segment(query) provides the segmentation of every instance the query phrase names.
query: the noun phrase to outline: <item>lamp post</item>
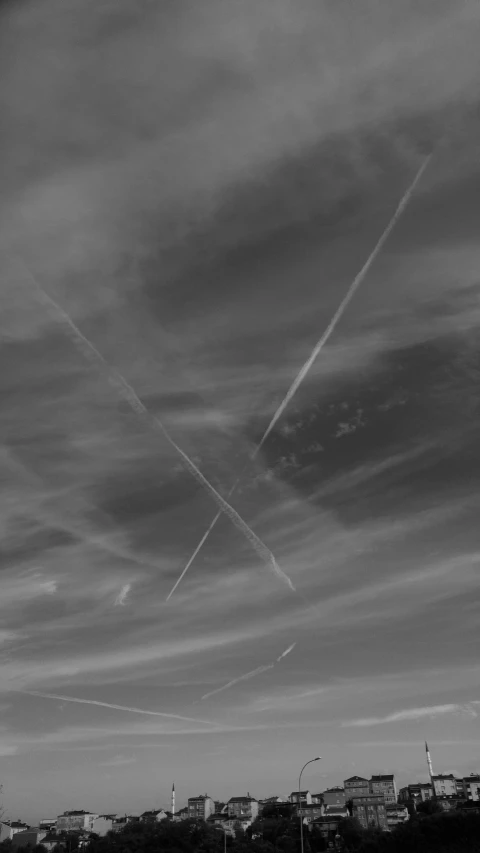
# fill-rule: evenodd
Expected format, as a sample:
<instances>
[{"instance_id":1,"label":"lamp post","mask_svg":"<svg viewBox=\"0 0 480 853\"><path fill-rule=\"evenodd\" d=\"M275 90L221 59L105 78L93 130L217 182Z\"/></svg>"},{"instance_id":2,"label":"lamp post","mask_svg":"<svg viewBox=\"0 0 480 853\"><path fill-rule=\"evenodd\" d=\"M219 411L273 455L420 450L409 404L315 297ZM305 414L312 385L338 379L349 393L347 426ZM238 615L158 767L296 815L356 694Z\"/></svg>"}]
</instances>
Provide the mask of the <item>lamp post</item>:
<instances>
[{"instance_id":1,"label":"lamp post","mask_svg":"<svg viewBox=\"0 0 480 853\"><path fill-rule=\"evenodd\" d=\"M316 757L310 760L305 763L300 772L299 779L298 791L299 803L299 809L301 812L301 778L304 770L309 764L321 759L321 757ZM301 849L301 853L304 853L303 832L303 817L300 813L300 827Z\"/></svg>"}]
</instances>

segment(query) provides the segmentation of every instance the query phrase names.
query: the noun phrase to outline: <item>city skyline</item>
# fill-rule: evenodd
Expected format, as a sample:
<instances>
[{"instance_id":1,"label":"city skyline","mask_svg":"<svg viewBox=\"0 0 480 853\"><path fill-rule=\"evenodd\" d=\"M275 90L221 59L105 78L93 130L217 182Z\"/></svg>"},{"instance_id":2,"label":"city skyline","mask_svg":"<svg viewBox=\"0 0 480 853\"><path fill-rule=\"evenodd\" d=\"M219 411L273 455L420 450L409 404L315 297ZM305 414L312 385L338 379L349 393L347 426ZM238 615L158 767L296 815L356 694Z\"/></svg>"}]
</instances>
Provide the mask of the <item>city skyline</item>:
<instances>
[{"instance_id":1,"label":"city skyline","mask_svg":"<svg viewBox=\"0 0 480 853\"><path fill-rule=\"evenodd\" d=\"M136 802L134 796L128 805L124 802L124 808L101 808L101 803L97 803L98 808L89 809L93 813L100 815L139 815L150 810L176 814L186 809L190 800L195 800L199 797L208 797L213 801L217 801L226 804L231 797L251 797L260 802L271 797L279 797L286 802L291 802L296 790L286 792L286 788L280 792L277 785L277 789L274 793L270 792L259 794L258 792L242 791L232 782L224 787L220 792L211 790L208 784L208 775L201 781L205 783L201 793L198 789L195 794L193 788L190 784L182 785L182 793L177 800L174 782L170 783L170 800L169 804L160 799L156 802L152 801L149 806L136 808L132 803ZM302 785L302 791L309 791L312 796L322 796L330 792L345 791L344 798L357 795L359 793L347 794L343 786L348 780L352 785L354 779L359 778L368 782L367 790L375 783L378 789L378 782L384 775L386 779L391 778L396 795L391 801L396 801L403 788L419 783L425 785L427 783L420 772L414 779L410 777L404 779L396 774L394 768L381 774L374 773L363 776L361 770L342 780L338 779L332 784L325 783L325 774L320 774L319 784ZM30 821L30 825L38 825L40 821L45 820L48 811L48 817L57 816L57 810L53 807L41 813L35 814L35 819ZM472 772L466 774L459 770L454 776L459 780L466 779L471 776L476 780L480 778L478 773ZM5 807L2 818L5 823L14 820L24 820L25 815L13 817ZM117 761L111 762L111 766L120 768L131 763L119 756ZM86 812L84 804L80 806L77 804L76 808ZM158 789L164 791L165 785L162 780ZM434 774L433 779L440 779L442 774ZM128 778L128 771L123 771L126 775L126 781L134 781ZM440 786L437 795L441 796ZM72 807L64 812L70 812ZM341 802L335 798L334 802ZM385 802L390 802L387 797ZM64 813L59 811L58 815ZM432 780L428 779L428 784Z\"/></svg>"},{"instance_id":2,"label":"city skyline","mask_svg":"<svg viewBox=\"0 0 480 853\"><path fill-rule=\"evenodd\" d=\"M44 818L50 806L123 810L136 797L138 811L170 803L172 779L180 808L183 779L191 792L276 794L279 782L291 791L304 761L322 755L303 775L306 787L328 787L349 776L395 772L399 785L428 778L424 742L429 741L435 771L469 774L480 769L478 628L479 356L479 206L478 2L451 0L349 4L304 0L248 0L232 9L219 0L140 4L24 0L2 6L2 171L0 177L0 455L2 540L0 554L0 756L4 806L12 817ZM264 442L269 425L429 155L425 171L338 324Z\"/></svg>"}]
</instances>

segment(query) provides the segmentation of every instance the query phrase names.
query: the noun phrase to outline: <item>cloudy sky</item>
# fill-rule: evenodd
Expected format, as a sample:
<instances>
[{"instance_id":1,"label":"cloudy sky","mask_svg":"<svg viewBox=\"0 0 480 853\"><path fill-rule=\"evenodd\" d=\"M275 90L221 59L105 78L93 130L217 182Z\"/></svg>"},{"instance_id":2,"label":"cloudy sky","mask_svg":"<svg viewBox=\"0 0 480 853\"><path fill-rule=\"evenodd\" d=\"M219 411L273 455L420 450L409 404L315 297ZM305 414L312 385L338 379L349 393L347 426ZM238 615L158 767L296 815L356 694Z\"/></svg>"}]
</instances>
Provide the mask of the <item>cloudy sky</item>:
<instances>
[{"instance_id":1,"label":"cloudy sky","mask_svg":"<svg viewBox=\"0 0 480 853\"><path fill-rule=\"evenodd\" d=\"M319 791L353 774L395 772L399 784L426 778L423 741L430 743L435 770L466 774L479 769L479 403L480 126L478 103L480 5L474 0L242 0L103 0L21 0L1 3L0 370L1 584L0 607L0 748L4 805L10 817L33 821L72 808L125 812L167 805L173 778L179 803L204 790L215 797L287 795L295 787L301 765L318 754L323 761L305 771L304 785ZM301 386L253 460L252 455L273 415L429 153L434 153L403 215ZM222 513L172 596L168 596L218 511ZM132 406L109 369L117 370L137 396Z\"/></svg>"}]
</instances>

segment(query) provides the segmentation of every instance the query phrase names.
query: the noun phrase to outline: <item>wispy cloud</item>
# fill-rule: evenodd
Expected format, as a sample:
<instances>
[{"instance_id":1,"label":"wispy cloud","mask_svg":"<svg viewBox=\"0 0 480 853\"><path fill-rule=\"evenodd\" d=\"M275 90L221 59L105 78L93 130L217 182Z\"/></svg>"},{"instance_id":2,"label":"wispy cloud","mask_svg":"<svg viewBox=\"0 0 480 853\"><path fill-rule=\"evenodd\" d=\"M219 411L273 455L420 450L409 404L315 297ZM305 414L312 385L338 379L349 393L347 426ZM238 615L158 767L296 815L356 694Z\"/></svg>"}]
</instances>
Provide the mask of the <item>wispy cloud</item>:
<instances>
[{"instance_id":1,"label":"wispy cloud","mask_svg":"<svg viewBox=\"0 0 480 853\"><path fill-rule=\"evenodd\" d=\"M123 585L114 602L115 606L121 606L125 605L128 596L131 590L132 584L128 583Z\"/></svg>"},{"instance_id":2,"label":"wispy cloud","mask_svg":"<svg viewBox=\"0 0 480 853\"><path fill-rule=\"evenodd\" d=\"M462 704L452 703L448 704L405 709L392 713L383 717L373 717L347 721L341 724L344 727L365 727L394 722L411 721L415 721L428 717L433 718L439 716L451 714L459 714L474 718L478 716L476 706L480 704L480 700L474 700L470 702Z\"/></svg>"},{"instance_id":3,"label":"wispy cloud","mask_svg":"<svg viewBox=\"0 0 480 853\"><path fill-rule=\"evenodd\" d=\"M124 16L124 4L43 1L52 14L37 14L32 3L0 4L6 71L0 84L4 121L0 207L1 340L0 435L1 690L10 705L2 711L1 747L24 756L9 760L11 790L24 791L23 774L36 786L38 811L49 808L50 787L41 784L52 750L112 748L105 760L137 755L135 796L149 798L155 781L147 749L174 747L175 776L200 785L205 733L228 748L245 791L267 753L280 756L261 779L266 791L325 725L331 747L332 785L342 778L342 762L357 761L361 776L387 762L385 746L347 757L347 741L357 733L391 734L394 744L425 725L439 744L449 739L452 718L459 741L469 739L479 678L473 638L478 634L478 444L475 434L478 388L477 116L468 107L477 100L479 2L429 2L345 4L306 0L247 0L233 9L219 0L154 4ZM252 463L251 455L301 364L305 365L426 152L448 128L448 141L436 154L400 223ZM14 258L23 258L39 283L136 392L136 399L112 392L99 361L80 357L57 311L47 310ZM219 505L166 437L137 413L137 398L167 429L174 442L268 549L261 558L243 530L219 518L207 540L202 537ZM385 723L382 728L340 728L340 723L447 705L468 709ZM103 803L106 787L77 752L76 789ZM190 722L197 697L220 688L214 723ZM191 554L202 566L164 603ZM302 656L297 666L282 665L278 655L295 637ZM58 808L65 808L70 773L58 760ZM227 490L245 470L250 473L231 501ZM297 590L273 574L272 554ZM455 748L466 773L472 752ZM110 789L118 796L126 774L118 773ZM35 134L18 133L34 116ZM59 699L17 694L32 689ZM440 624L442 642L430 642Z\"/></svg>"},{"instance_id":4,"label":"wispy cloud","mask_svg":"<svg viewBox=\"0 0 480 853\"><path fill-rule=\"evenodd\" d=\"M121 755L118 755L113 758L104 762L100 762L100 766L109 767L114 767L130 765L136 763L136 758L133 756L129 757Z\"/></svg>"}]
</instances>

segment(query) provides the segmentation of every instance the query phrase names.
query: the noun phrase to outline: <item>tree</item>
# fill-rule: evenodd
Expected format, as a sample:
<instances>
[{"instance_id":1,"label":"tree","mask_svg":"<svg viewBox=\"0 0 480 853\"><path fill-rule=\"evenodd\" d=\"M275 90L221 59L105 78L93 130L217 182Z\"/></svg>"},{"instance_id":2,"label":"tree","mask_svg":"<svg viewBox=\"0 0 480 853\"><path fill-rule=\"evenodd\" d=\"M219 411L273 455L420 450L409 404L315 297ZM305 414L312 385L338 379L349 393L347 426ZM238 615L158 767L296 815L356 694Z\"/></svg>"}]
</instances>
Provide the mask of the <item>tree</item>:
<instances>
[{"instance_id":1,"label":"tree","mask_svg":"<svg viewBox=\"0 0 480 853\"><path fill-rule=\"evenodd\" d=\"M327 850L327 842L323 835L319 826L312 824L311 828L309 831L309 842L312 853L322 853Z\"/></svg>"},{"instance_id":2,"label":"tree","mask_svg":"<svg viewBox=\"0 0 480 853\"><path fill-rule=\"evenodd\" d=\"M86 853L157 853L161 851L165 853L223 853L223 835L218 830L203 822L197 822L193 820L186 820L178 823L163 821L159 823L135 823L127 824L123 830L117 833L110 832L104 837L90 840Z\"/></svg>"},{"instance_id":3,"label":"tree","mask_svg":"<svg viewBox=\"0 0 480 853\"><path fill-rule=\"evenodd\" d=\"M364 831L358 819L351 817L342 819L339 823L337 831L344 841L349 850L358 850L364 835Z\"/></svg>"},{"instance_id":4,"label":"tree","mask_svg":"<svg viewBox=\"0 0 480 853\"><path fill-rule=\"evenodd\" d=\"M429 799L422 802L417 805L417 812L424 815L431 815L443 813L443 809L437 801L433 799Z\"/></svg>"}]
</instances>

